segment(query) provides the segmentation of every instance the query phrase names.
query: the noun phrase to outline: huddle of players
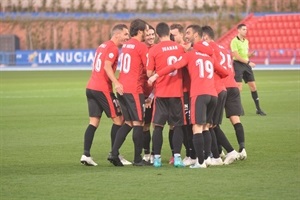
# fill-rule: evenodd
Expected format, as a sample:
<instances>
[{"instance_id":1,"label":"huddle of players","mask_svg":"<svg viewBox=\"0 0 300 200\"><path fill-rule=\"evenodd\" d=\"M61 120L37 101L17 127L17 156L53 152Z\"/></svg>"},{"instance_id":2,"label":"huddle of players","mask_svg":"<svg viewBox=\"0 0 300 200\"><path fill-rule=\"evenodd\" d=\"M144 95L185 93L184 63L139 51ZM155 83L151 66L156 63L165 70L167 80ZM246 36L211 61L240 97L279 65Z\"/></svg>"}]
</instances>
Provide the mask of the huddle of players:
<instances>
[{"instance_id":1,"label":"huddle of players","mask_svg":"<svg viewBox=\"0 0 300 200\"><path fill-rule=\"evenodd\" d=\"M185 42L183 39L184 29L180 24L175 24L170 27L165 23L159 23L155 30L144 21L139 18L131 22L129 29L129 34L131 38L126 41L126 25L117 25L113 28L112 39L98 47L96 54L91 78L87 87L87 91L96 93L93 98L87 93L90 119L90 123L85 133L84 144L84 153L80 160L82 164L93 166L97 165L90 156L90 148L103 111L114 121L111 131L111 151L107 159L115 166L123 166L119 156L119 151L129 132L133 129L134 156L133 165L138 166L152 165L156 167L162 167L161 154L164 126L168 121L170 132L169 138L174 160L172 162L175 167L183 167L188 165L192 168L205 168L210 165L218 165L229 164L238 159L246 159L247 155L245 150L244 131L239 117L241 113L241 102L238 88L234 79L234 74L231 64L231 56L225 49L214 42L214 31L208 26L189 25L185 30ZM233 148L220 127L224 106L226 113L226 117L229 118L234 127L240 148L238 153ZM114 75L118 58L120 63L120 72L118 80ZM150 127L151 121L153 125L152 148L150 153L150 144L151 140ZM186 149L186 156L182 161L181 156L182 143ZM227 152L224 161L219 157L223 147ZM158 36L159 43L154 45L155 31ZM116 50L119 45L123 45L119 57ZM116 100L112 88L112 82L118 95ZM104 90L94 85L107 85ZM91 123L93 118L98 119L97 123ZM106 45L112 41L116 41L114 45ZM144 147L146 156L141 156ZM120 123L122 117L125 123Z\"/></svg>"}]
</instances>

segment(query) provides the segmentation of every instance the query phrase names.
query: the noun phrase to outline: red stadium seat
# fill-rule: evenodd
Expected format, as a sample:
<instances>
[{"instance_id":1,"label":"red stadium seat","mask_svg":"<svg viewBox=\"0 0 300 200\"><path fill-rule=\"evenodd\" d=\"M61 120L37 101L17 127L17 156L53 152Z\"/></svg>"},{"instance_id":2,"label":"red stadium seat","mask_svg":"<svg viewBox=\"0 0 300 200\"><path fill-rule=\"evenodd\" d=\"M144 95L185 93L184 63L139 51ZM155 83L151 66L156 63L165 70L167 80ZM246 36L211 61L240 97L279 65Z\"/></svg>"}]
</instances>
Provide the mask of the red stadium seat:
<instances>
[{"instance_id":1,"label":"red stadium seat","mask_svg":"<svg viewBox=\"0 0 300 200\"><path fill-rule=\"evenodd\" d=\"M274 29L270 29L269 31L269 35L274 36L275 34L276 36L275 31Z\"/></svg>"},{"instance_id":2,"label":"red stadium seat","mask_svg":"<svg viewBox=\"0 0 300 200\"><path fill-rule=\"evenodd\" d=\"M296 56L296 52L293 50L287 50L286 54L288 58L289 57L292 58Z\"/></svg>"},{"instance_id":3,"label":"red stadium seat","mask_svg":"<svg viewBox=\"0 0 300 200\"><path fill-rule=\"evenodd\" d=\"M250 49L258 49L258 45L256 43L252 43L254 44L251 44Z\"/></svg>"},{"instance_id":4,"label":"red stadium seat","mask_svg":"<svg viewBox=\"0 0 300 200\"><path fill-rule=\"evenodd\" d=\"M275 28L275 25L273 24L277 24L272 22L268 22L266 23L266 27L267 29L271 29Z\"/></svg>"},{"instance_id":5,"label":"red stadium seat","mask_svg":"<svg viewBox=\"0 0 300 200\"><path fill-rule=\"evenodd\" d=\"M293 55L294 50L285 50L281 49L279 50L270 50L269 63L272 64L290 64L293 58L294 58L294 53Z\"/></svg>"},{"instance_id":6,"label":"red stadium seat","mask_svg":"<svg viewBox=\"0 0 300 200\"><path fill-rule=\"evenodd\" d=\"M293 20L293 18L294 20L293 15L287 15L286 17L286 21L291 22L295 21Z\"/></svg>"},{"instance_id":7,"label":"red stadium seat","mask_svg":"<svg viewBox=\"0 0 300 200\"><path fill-rule=\"evenodd\" d=\"M270 63L284 63L289 64L293 58L291 50L300 49L300 14L271 14L260 17L255 17L255 21L253 17L249 17L245 19L244 23L249 24L248 32L249 48L252 49L258 50L258 55L253 57L256 61L263 63L268 56L266 55L262 55L262 52L275 51L272 53L270 52L272 60ZM222 38L221 44L227 46L230 42L233 37L235 37L236 33L235 29L233 29L227 33L226 37ZM297 50L297 59L300 63L300 54Z\"/></svg>"},{"instance_id":8,"label":"red stadium seat","mask_svg":"<svg viewBox=\"0 0 300 200\"><path fill-rule=\"evenodd\" d=\"M276 22L280 22L285 21L284 16L282 15L277 15L275 16L274 17Z\"/></svg>"},{"instance_id":9,"label":"red stadium seat","mask_svg":"<svg viewBox=\"0 0 300 200\"><path fill-rule=\"evenodd\" d=\"M288 28L293 29L295 28L295 22L291 21L287 22L288 24Z\"/></svg>"},{"instance_id":10,"label":"red stadium seat","mask_svg":"<svg viewBox=\"0 0 300 200\"><path fill-rule=\"evenodd\" d=\"M258 50L255 56L251 57L251 59L254 63L259 64L264 64L266 59L268 58L268 51L264 50Z\"/></svg>"},{"instance_id":11,"label":"red stadium seat","mask_svg":"<svg viewBox=\"0 0 300 200\"><path fill-rule=\"evenodd\" d=\"M267 44L263 43L260 45L260 49L266 49L264 50L268 49Z\"/></svg>"},{"instance_id":12,"label":"red stadium seat","mask_svg":"<svg viewBox=\"0 0 300 200\"><path fill-rule=\"evenodd\" d=\"M280 29L280 31L279 35L281 35L281 36L285 35L285 29Z\"/></svg>"},{"instance_id":13,"label":"red stadium seat","mask_svg":"<svg viewBox=\"0 0 300 200\"><path fill-rule=\"evenodd\" d=\"M272 49L280 49L280 44L276 42L272 43L273 47L272 45Z\"/></svg>"},{"instance_id":14,"label":"red stadium seat","mask_svg":"<svg viewBox=\"0 0 300 200\"><path fill-rule=\"evenodd\" d=\"M294 29L287 28L283 29L285 30L285 35L288 36L293 34L294 33Z\"/></svg>"},{"instance_id":15,"label":"red stadium seat","mask_svg":"<svg viewBox=\"0 0 300 200\"><path fill-rule=\"evenodd\" d=\"M265 21L271 22L275 22L276 20L276 18L272 15L266 15L264 18Z\"/></svg>"}]
</instances>

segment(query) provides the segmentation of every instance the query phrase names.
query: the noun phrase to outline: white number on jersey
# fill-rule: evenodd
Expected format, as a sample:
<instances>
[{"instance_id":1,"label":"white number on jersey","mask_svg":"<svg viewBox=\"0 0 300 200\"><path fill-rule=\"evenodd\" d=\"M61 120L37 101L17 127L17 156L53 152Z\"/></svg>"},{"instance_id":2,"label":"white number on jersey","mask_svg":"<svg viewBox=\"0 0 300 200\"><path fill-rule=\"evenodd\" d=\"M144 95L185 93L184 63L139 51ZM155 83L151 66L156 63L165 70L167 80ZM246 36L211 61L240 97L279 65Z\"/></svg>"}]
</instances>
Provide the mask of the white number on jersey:
<instances>
[{"instance_id":1,"label":"white number on jersey","mask_svg":"<svg viewBox=\"0 0 300 200\"><path fill-rule=\"evenodd\" d=\"M203 59L197 59L196 62L196 66L200 67L199 68L199 77L202 78L206 78L210 79L212 78L214 73L214 69L213 65L210 60L205 60L207 61L203 62Z\"/></svg>"},{"instance_id":2,"label":"white number on jersey","mask_svg":"<svg viewBox=\"0 0 300 200\"><path fill-rule=\"evenodd\" d=\"M180 56L179 60L176 56L169 56L167 59L167 65L169 66L175 63L182 58ZM177 74L177 70L172 71L170 74L169 72L169 76L175 76Z\"/></svg>"},{"instance_id":3,"label":"white number on jersey","mask_svg":"<svg viewBox=\"0 0 300 200\"><path fill-rule=\"evenodd\" d=\"M223 68L227 69L228 68L232 71L233 71L231 58L230 54L226 54L226 55L222 52L220 50L220 54L222 58L221 62L220 60L220 64ZM225 64L226 62L227 60L227 65Z\"/></svg>"},{"instance_id":4,"label":"white number on jersey","mask_svg":"<svg viewBox=\"0 0 300 200\"><path fill-rule=\"evenodd\" d=\"M99 53L99 54L95 56L93 64L93 70L96 70L94 71L99 72L101 70L102 60L100 58L102 54L103 53Z\"/></svg>"},{"instance_id":5,"label":"white number on jersey","mask_svg":"<svg viewBox=\"0 0 300 200\"><path fill-rule=\"evenodd\" d=\"M120 64L120 72L127 73L130 71L131 60L131 56L127 53L123 54L125 53L121 53L120 58L119 56Z\"/></svg>"}]
</instances>

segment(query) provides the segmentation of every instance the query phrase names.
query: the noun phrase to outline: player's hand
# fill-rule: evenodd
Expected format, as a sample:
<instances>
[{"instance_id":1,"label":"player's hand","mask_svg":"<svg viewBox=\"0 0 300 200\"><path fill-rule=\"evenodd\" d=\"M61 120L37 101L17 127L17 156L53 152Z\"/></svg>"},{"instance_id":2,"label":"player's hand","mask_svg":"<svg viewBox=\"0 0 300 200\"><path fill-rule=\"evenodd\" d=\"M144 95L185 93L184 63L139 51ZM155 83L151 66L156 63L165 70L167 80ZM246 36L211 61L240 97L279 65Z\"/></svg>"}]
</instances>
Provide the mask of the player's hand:
<instances>
[{"instance_id":1,"label":"player's hand","mask_svg":"<svg viewBox=\"0 0 300 200\"><path fill-rule=\"evenodd\" d=\"M148 80L148 84L151 85L154 83L159 76L156 74L152 75Z\"/></svg>"},{"instance_id":2,"label":"player's hand","mask_svg":"<svg viewBox=\"0 0 300 200\"><path fill-rule=\"evenodd\" d=\"M116 85L115 83L115 88L116 92L120 94L121 95L123 95L123 85L119 83L117 83Z\"/></svg>"},{"instance_id":3,"label":"player's hand","mask_svg":"<svg viewBox=\"0 0 300 200\"><path fill-rule=\"evenodd\" d=\"M251 62L250 61L249 65L252 69L253 68L257 65L255 63Z\"/></svg>"},{"instance_id":4,"label":"player's hand","mask_svg":"<svg viewBox=\"0 0 300 200\"><path fill-rule=\"evenodd\" d=\"M154 98L150 98L148 97L145 101L145 108L151 108L152 103L153 99Z\"/></svg>"},{"instance_id":5,"label":"player's hand","mask_svg":"<svg viewBox=\"0 0 300 200\"><path fill-rule=\"evenodd\" d=\"M252 51L249 55L249 57L255 56L256 55L256 51Z\"/></svg>"}]
</instances>

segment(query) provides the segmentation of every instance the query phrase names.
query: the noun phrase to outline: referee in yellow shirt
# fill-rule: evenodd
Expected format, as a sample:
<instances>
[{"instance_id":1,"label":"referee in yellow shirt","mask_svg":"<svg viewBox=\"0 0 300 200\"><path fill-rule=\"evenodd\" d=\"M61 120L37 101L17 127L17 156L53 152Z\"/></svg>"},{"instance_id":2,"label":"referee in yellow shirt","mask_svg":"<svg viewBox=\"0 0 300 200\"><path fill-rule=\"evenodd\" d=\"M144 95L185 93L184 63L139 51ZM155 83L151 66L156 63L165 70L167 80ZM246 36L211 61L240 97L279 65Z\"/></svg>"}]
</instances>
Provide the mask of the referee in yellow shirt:
<instances>
[{"instance_id":1,"label":"referee in yellow shirt","mask_svg":"<svg viewBox=\"0 0 300 200\"><path fill-rule=\"evenodd\" d=\"M259 100L256 86L255 81L254 74L252 68L255 67L255 63L251 62L249 58L254 54L254 52L250 53L249 52L249 43L247 39L245 38L247 33L247 28L245 24L239 24L237 28L238 32L238 35L232 39L230 46L232 52L233 58L233 65L235 73L235 79L238 85L240 91L242 91L242 81L243 79L245 83L247 83L251 91L251 94L256 106L256 114L263 116L267 115L266 114L266 113L262 111L259 104Z\"/></svg>"}]
</instances>

